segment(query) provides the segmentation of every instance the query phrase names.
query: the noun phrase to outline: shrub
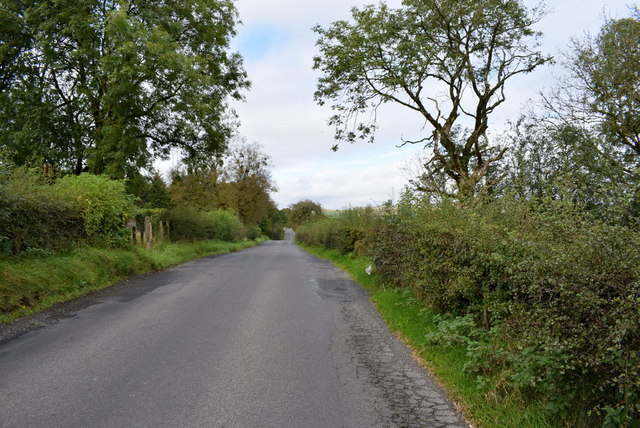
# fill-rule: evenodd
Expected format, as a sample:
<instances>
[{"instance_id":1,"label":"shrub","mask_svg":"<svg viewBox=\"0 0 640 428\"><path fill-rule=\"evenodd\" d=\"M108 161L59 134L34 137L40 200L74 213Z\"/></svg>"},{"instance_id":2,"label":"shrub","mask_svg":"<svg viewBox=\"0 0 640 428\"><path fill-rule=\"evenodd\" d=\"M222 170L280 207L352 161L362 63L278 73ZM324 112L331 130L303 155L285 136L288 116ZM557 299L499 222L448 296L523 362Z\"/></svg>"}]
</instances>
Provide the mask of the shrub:
<instances>
[{"instance_id":1,"label":"shrub","mask_svg":"<svg viewBox=\"0 0 640 428\"><path fill-rule=\"evenodd\" d=\"M304 224L300 226L296 229L296 239L299 241L309 245L339 250L343 254L351 253L355 252L364 254L368 252L368 248L367 244L371 234L379 217L370 206L366 208L350 208L341 212L334 217L330 218L324 218L317 221Z\"/></svg>"},{"instance_id":2,"label":"shrub","mask_svg":"<svg viewBox=\"0 0 640 428\"><path fill-rule=\"evenodd\" d=\"M73 204L81 210L83 215L85 232L90 239L97 243L104 243L110 245L122 245L128 242L129 235L125 227L126 220L134 213L135 209L133 203L134 197L126 193L124 181L111 180L105 176L98 176L85 173L79 176L67 176L58 180L52 187L52 193L55 197Z\"/></svg>"},{"instance_id":3,"label":"shrub","mask_svg":"<svg viewBox=\"0 0 640 428\"><path fill-rule=\"evenodd\" d=\"M78 244L86 239L82 212L74 205L66 201L57 199L51 194L50 187L36 172L21 169L7 175L0 185L0 255L9 256L27 253L36 254L38 250L49 251L60 251Z\"/></svg>"},{"instance_id":4,"label":"shrub","mask_svg":"<svg viewBox=\"0 0 640 428\"><path fill-rule=\"evenodd\" d=\"M245 234L248 240L255 240L262 236L262 232L260 227L254 225L250 225L245 227Z\"/></svg>"},{"instance_id":5,"label":"shrub","mask_svg":"<svg viewBox=\"0 0 640 428\"><path fill-rule=\"evenodd\" d=\"M216 239L224 241L234 242L245 238L245 227L236 215L228 211L222 210L207 212L207 216L212 228L212 239Z\"/></svg>"}]
</instances>

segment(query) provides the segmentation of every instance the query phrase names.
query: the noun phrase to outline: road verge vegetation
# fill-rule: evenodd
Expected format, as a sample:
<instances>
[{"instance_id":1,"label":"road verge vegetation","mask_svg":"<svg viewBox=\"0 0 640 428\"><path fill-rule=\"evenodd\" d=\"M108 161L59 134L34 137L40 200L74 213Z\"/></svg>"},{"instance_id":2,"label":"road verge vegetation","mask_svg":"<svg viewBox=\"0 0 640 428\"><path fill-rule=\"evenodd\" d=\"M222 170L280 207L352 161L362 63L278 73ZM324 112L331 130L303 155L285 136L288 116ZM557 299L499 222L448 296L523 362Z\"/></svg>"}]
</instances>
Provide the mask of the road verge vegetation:
<instances>
[{"instance_id":1,"label":"road verge vegetation","mask_svg":"<svg viewBox=\"0 0 640 428\"><path fill-rule=\"evenodd\" d=\"M638 426L639 357L640 281L638 245L640 237L632 227L609 224L586 214L575 205L565 201L517 201L507 198L489 203L478 202L466 204L445 201L436 204L407 194L398 204L381 209L350 209L335 217L303 225L297 229L297 240L317 254L332 260L372 291L374 300L392 328L399 332L422 358L477 427ZM369 277L364 270L371 263L375 272Z\"/></svg>"},{"instance_id":2,"label":"road verge vegetation","mask_svg":"<svg viewBox=\"0 0 640 428\"><path fill-rule=\"evenodd\" d=\"M265 238L252 241L226 242L222 241L205 241L174 243L165 243L150 249L140 247L118 248L80 248L65 254L34 253L15 259L0 259L0 323L6 323L52 306L110 286L127 277L166 269L184 262L208 256L242 250L263 242Z\"/></svg>"}]
</instances>

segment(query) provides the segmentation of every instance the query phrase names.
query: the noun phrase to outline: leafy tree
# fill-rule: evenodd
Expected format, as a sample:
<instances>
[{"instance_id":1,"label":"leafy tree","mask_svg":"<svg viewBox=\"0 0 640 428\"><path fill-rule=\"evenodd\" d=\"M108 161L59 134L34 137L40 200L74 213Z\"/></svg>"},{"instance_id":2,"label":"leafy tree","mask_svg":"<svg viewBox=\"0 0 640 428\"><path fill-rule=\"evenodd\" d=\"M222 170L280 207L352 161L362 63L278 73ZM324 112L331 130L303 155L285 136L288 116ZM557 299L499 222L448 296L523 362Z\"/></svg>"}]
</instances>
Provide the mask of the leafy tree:
<instances>
[{"instance_id":1,"label":"leafy tree","mask_svg":"<svg viewBox=\"0 0 640 428\"><path fill-rule=\"evenodd\" d=\"M138 198L136 204L143 208L169 208L171 205L171 198L168 191L168 187L160 174L153 169L149 175L145 175L139 174L127 180L127 191Z\"/></svg>"},{"instance_id":2,"label":"leafy tree","mask_svg":"<svg viewBox=\"0 0 640 428\"><path fill-rule=\"evenodd\" d=\"M259 144L249 144L242 140L233 145L224 160L223 173L222 178L227 191L223 193L222 202L234 210L245 224L256 225L264 218L268 216L270 211L276 207L269 194L278 190L272 177L270 169L271 163L269 156L263 153Z\"/></svg>"},{"instance_id":3,"label":"leafy tree","mask_svg":"<svg viewBox=\"0 0 640 428\"><path fill-rule=\"evenodd\" d=\"M263 218L259 225L260 229L271 239L278 240L284 239L284 229L289 222L287 214L287 210L284 209L280 210L275 207L271 208L267 217Z\"/></svg>"},{"instance_id":4,"label":"leafy tree","mask_svg":"<svg viewBox=\"0 0 640 428\"><path fill-rule=\"evenodd\" d=\"M12 12L26 24L30 44L28 49L3 55L0 62L3 81L10 81L3 93L1 127L11 131L0 135L4 150L15 152L20 162L36 155L67 168L71 162L77 174L85 170L121 178L133 174L173 149L181 150L191 161L223 150L233 127L227 103L229 98L241 98L239 91L248 86L240 55L228 53L230 39L235 33L237 14L231 0L190 0L179 2L68 0L29 3L12 0L16 6ZM31 115L16 118L10 115L13 110L25 112L31 104L36 107ZM56 158L46 147L65 154L64 159ZM54 135L57 129L64 130L64 135ZM43 126L34 128L34 119Z\"/></svg>"},{"instance_id":5,"label":"leafy tree","mask_svg":"<svg viewBox=\"0 0 640 428\"><path fill-rule=\"evenodd\" d=\"M315 58L314 68L322 72L315 97L320 105L330 100L336 113L329 122L336 127L336 140L352 142L359 138L373 140L375 128L375 111L382 103L393 102L420 114L432 129L432 134L422 139L404 143L426 143L433 151L431 161L439 166L433 173L441 172L454 183L460 197L473 196L481 185L490 189L501 177L485 180L490 167L504 156L505 150L491 145L487 133L490 115L505 101L505 83L517 75L530 72L551 59L536 51L540 34L530 29L544 14L540 7L528 11L519 0L405 0L401 9L391 9L385 4L351 10L354 22L338 21L325 30L318 26L314 29L320 36L317 43L321 54ZM372 119L363 121L360 116L368 110L373 110ZM447 189L424 188L428 191L443 191Z\"/></svg>"},{"instance_id":6,"label":"leafy tree","mask_svg":"<svg viewBox=\"0 0 640 428\"><path fill-rule=\"evenodd\" d=\"M170 197L173 205L194 207L203 211L210 211L221 207L219 180L220 173L217 167L208 167L194 171L190 171L178 169L171 171L171 184L169 188Z\"/></svg>"},{"instance_id":7,"label":"leafy tree","mask_svg":"<svg viewBox=\"0 0 640 428\"><path fill-rule=\"evenodd\" d=\"M238 140L229 147L226 154L207 166L191 167L186 170L177 170L172 173L172 183L170 187L171 201L176 205L185 205L208 211L215 209L223 209L236 213L243 223L250 225L257 225L276 207L269 194L277 190L275 183L271 177L269 156L262 152L261 147L257 144L249 144L242 140Z\"/></svg>"},{"instance_id":8,"label":"leafy tree","mask_svg":"<svg viewBox=\"0 0 640 428\"><path fill-rule=\"evenodd\" d=\"M32 36L26 23L25 18L20 12L24 7L24 2L20 0L3 0L2 8L0 6L0 40L2 43L0 46L0 94L11 85L16 76L23 73L22 66L22 61L32 43Z\"/></svg>"},{"instance_id":9,"label":"leafy tree","mask_svg":"<svg viewBox=\"0 0 640 428\"><path fill-rule=\"evenodd\" d=\"M637 181L640 156L640 44L640 12L637 9L631 17L619 19L608 19L596 37L587 36L583 39L574 41L573 50L566 63L570 75L561 81L558 89L553 94L545 96L545 105L551 113L555 113L554 122L578 124L586 128L594 128L603 135L602 143L594 147L607 162L628 174L630 179Z\"/></svg>"},{"instance_id":10,"label":"leafy tree","mask_svg":"<svg viewBox=\"0 0 640 428\"><path fill-rule=\"evenodd\" d=\"M321 219L325 217L322 208L320 204L309 199L305 199L290 205L287 213L290 224L295 228L307 222Z\"/></svg>"},{"instance_id":11,"label":"leafy tree","mask_svg":"<svg viewBox=\"0 0 640 428\"><path fill-rule=\"evenodd\" d=\"M508 136L512 149L506 158L503 167L507 172L507 176L500 185L496 194L509 193L523 199L569 200L599 218L620 220L634 214L629 200L633 198L633 188L625 183L625 177L621 170L610 164L595 148L604 145L603 136L594 130L570 124L552 124L538 116L522 117L514 126Z\"/></svg>"}]
</instances>

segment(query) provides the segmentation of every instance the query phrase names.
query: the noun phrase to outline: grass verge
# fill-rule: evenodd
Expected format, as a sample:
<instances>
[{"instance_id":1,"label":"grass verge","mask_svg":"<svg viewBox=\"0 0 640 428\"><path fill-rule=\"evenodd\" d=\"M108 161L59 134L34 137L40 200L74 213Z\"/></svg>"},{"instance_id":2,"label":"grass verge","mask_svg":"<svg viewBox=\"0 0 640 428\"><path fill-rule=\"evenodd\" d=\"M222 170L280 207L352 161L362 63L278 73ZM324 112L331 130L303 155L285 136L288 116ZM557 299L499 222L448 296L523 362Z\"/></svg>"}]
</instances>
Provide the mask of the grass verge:
<instances>
[{"instance_id":1,"label":"grass verge","mask_svg":"<svg viewBox=\"0 0 640 428\"><path fill-rule=\"evenodd\" d=\"M329 250L301 245L304 249L317 256L332 261L335 265L349 273L353 279L369 290L378 310L392 330L407 343L421 362L437 379L470 423L476 428L550 428L563 426L552 420L543 403L524 397L516 391L499 388L502 383L500 378L491 378L478 382L477 378L464 370L469 360L466 349L462 346L433 346L425 336L436 331L435 313L418 300L412 290L387 288L375 274L369 275L364 271L371 261L342 254L336 250Z\"/></svg>"},{"instance_id":2,"label":"grass verge","mask_svg":"<svg viewBox=\"0 0 640 428\"><path fill-rule=\"evenodd\" d=\"M160 271L187 261L207 256L237 251L254 246L265 240L255 241L227 242L219 241L203 241L192 243L166 243L150 249L136 247L129 249L116 249L86 248L78 249L69 254L52 255L33 258L7 259L0 260L0 323L6 323L52 306L110 286L127 277L154 271Z\"/></svg>"}]
</instances>

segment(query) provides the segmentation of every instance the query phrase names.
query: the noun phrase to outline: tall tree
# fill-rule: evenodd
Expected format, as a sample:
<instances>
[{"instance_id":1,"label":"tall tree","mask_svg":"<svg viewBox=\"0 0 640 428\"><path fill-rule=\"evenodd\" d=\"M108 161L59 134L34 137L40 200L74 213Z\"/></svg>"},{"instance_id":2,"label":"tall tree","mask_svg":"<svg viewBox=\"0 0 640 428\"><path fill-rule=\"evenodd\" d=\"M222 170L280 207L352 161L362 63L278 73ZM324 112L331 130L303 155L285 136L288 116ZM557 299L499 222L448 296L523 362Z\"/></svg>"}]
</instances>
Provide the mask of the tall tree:
<instances>
[{"instance_id":1,"label":"tall tree","mask_svg":"<svg viewBox=\"0 0 640 428\"><path fill-rule=\"evenodd\" d=\"M336 127L336 140L352 142L359 138L373 140L375 128L375 114L366 116L374 119L361 121L362 114L388 102L396 103L421 115L433 131L425 138L405 143L424 143L432 149L431 161L440 166L432 172L441 171L454 183L459 197L474 196L480 186L491 187L496 183L485 180L490 166L504 156L505 150L490 144L487 134L490 116L505 100L505 83L517 75L530 72L551 59L536 50L540 34L530 28L544 15L541 8L528 9L518 0L404 0L401 9L391 9L385 4L352 10L353 22L337 21L326 29L317 26L319 54L315 59L314 68L322 72L315 97L321 105L330 99L336 112L329 122Z\"/></svg>"},{"instance_id":2,"label":"tall tree","mask_svg":"<svg viewBox=\"0 0 640 428\"><path fill-rule=\"evenodd\" d=\"M271 175L271 161L269 156L264 153L258 143L250 144L244 141L239 141L233 145L224 160L223 174L222 178L227 189L225 202L231 206L245 224L255 225L268 215L275 205L271 199L270 194L277 191L276 185Z\"/></svg>"},{"instance_id":3,"label":"tall tree","mask_svg":"<svg viewBox=\"0 0 640 428\"><path fill-rule=\"evenodd\" d=\"M95 0L32 0L29 6L17 11L33 34L28 61L22 61L29 71L14 78L8 90L5 113L21 102L18 94L32 93L25 88L36 83L40 98L56 108L51 115L41 114L51 123L54 115L69 131L67 136L76 172L84 170L119 177L130 175L173 149L181 150L187 158L208 157L224 149L233 127L232 115L227 105L229 98L241 98L240 91L248 86L240 55L229 53L229 42L237 22L237 14L231 0L189 0L178 2ZM5 149L22 150L15 135L31 126L28 122L13 121L11 125L19 131L3 138ZM57 139L40 138L42 144L61 144ZM38 141L39 134L31 139Z\"/></svg>"}]
</instances>

